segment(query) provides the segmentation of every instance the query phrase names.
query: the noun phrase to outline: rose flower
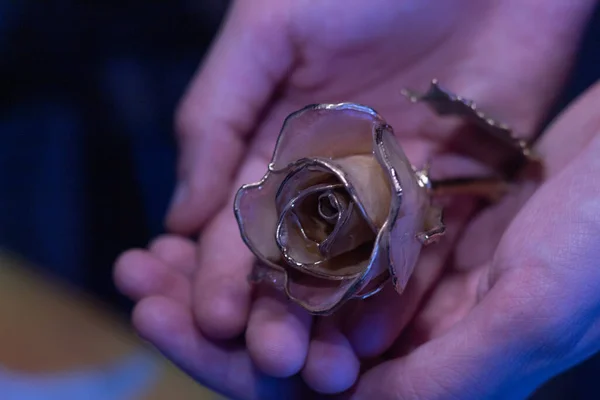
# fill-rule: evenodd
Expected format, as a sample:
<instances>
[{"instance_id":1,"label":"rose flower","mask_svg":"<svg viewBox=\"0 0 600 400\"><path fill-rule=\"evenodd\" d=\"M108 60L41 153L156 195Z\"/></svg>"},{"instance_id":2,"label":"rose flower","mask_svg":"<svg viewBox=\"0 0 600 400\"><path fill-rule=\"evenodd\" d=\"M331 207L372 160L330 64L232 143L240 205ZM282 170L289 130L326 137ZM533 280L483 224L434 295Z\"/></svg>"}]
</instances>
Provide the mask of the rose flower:
<instances>
[{"instance_id":1,"label":"rose flower","mask_svg":"<svg viewBox=\"0 0 600 400\"><path fill-rule=\"evenodd\" d=\"M442 227L438 214L432 213L426 178L417 174L400 147L391 127L371 108L351 103L310 105L288 116L279 135L273 157L266 174L260 182L243 186L236 195L234 209L243 240L258 259L251 277L254 282L265 281L284 291L289 298L313 314L322 315L331 313L351 298L365 298L376 293L390 280L399 292L404 289L416 263L421 248L432 226Z\"/></svg>"}]
</instances>

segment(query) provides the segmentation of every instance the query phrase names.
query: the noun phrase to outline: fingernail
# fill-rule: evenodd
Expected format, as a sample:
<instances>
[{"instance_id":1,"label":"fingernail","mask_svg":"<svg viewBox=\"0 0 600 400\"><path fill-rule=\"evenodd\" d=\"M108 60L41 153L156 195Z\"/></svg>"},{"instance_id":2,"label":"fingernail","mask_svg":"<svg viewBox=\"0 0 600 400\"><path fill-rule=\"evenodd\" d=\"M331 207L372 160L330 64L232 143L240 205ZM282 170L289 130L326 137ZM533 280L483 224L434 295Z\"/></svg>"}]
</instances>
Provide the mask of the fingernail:
<instances>
[{"instance_id":1,"label":"fingernail","mask_svg":"<svg viewBox=\"0 0 600 400\"><path fill-rule=\"evenodd\" d=\"M177 186L171 201L170 208L171 209L178 206L186 201L188 194L189 190L188 189L188 185L184 182L180 182Z\"/></svg>"}]
</instances>

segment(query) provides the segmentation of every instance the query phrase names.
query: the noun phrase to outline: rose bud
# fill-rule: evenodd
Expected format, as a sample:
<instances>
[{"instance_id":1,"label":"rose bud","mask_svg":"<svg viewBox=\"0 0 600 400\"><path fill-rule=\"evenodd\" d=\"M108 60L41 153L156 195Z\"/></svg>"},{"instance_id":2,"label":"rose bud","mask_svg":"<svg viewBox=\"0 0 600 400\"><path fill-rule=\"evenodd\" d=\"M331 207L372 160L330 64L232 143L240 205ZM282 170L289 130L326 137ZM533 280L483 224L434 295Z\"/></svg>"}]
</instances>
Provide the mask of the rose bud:
<instances>
[{"instance_id":1,"label":"rose bud","mask_svg":"<svg viewBox=\"0 0 600 400\"><path fill-rule=\"evenodd\" d=\"M311 105L288 116L279 135L273 157L266 173L260 182L243 186L236 195L234 209L243 240L258 259L250 278L254 282L267 282L284 291L287 297L313 314L320 315L330 314L351 298L365 298L376 293L390 280L398 292L403 291L417 261L422 245L444 232L439 211L431 206L426 177L417 173L403 152L391 128L380 115L370 108L357 104L343 103Z\"/></svg>"}]
</instances>

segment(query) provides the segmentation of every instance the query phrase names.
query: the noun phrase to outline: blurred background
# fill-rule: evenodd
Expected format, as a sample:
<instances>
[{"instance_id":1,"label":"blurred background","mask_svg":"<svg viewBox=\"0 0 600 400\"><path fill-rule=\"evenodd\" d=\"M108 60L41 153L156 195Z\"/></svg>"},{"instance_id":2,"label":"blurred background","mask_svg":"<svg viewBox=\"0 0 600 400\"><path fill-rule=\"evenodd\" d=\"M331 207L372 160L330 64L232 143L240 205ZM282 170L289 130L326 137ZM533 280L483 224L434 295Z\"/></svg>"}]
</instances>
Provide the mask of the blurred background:
<instances>
[{"instance_id":1,"label":"blurred background","mask_svg":"<svg viewBox=\"0 0 600 400\"><path fill-rule=\"evenodd\" d=\"M210 43L228 6L228 0L117 1L25 0L16 1L0 0L0 246L5 252L0 265L0 399L91 399L89 390L77 393L77 389L115 378L114 392L98 391L101 399L140 399L152 392L156 399L217 398L197 386L144 346L128 331L127 318L132 304L116 292L111 279L113 261L122 250L144 245L163 231L162 221L174 186L176 151L172 130L172 116L178 101ZM556 113L600 77L600 13L596 12L581 48L579 59L565 92L555 107ZM600 398L600 385L593 382L600 369L599 361L593 360L561 377L538 393L537 398ZM32 378L39 383L40 376L58 392L28 392ZM82 308L77 313L64 302ZM101 368L104 375L97 375L94 368Z\"/></svg>"},{"instance_id":2,"label":"blurred background","mask_svg":"<svg viewBox=\"0 0 600 400\"><path fill-rule=\"evenodd\" d=\"M176 152L172 131L172 118L177 102L210 43L228 6L228 0L124 1L0 0L0 247L11 253L2 259L0 305L0 399L137 399L150 394L155 399L194 399L213 398L167 364L157 355L149 353L128 329L130 302L116 292L111 280L112 266L119 253L131 247L146 246L149 240L162 232L162 221L174 185Z\"/></svg>"}]
</instances>

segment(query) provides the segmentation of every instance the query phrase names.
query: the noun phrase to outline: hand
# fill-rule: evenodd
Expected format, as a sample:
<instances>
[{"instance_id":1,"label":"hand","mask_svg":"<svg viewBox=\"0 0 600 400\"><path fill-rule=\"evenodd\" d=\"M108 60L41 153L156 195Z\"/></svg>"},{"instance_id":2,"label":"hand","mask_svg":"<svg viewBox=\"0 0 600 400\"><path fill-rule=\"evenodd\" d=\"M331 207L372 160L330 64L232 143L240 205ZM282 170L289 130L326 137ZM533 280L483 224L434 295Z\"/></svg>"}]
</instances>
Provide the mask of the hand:
<instances>
[{"instance_id":1,"label":"hand","mask_svg":"<svg viewBox=\"0 0 600 400\"><path fill-rule=\"evenodd\" d=\"M153 298L139 304L135 318L141 331L196 378L236 397L265 398L270 386L257 386L248 357L267 375L291 376L300 370L309 386L320 392L337 392L352 386L358 374L359 358L376 356L386 350L415 314L424 295L438 279L458 241L474 209L469 204L450 208L447 219L449 231L445 244L423 254L422 263L403 297L388 290L357 309L341 310L342 322L334 324L318 321L313 338L308 337L313 318L271 295L260 294L253 302L245 278L254 259L240 240L231 209L231 195L243 183L254 181L264 173L276 135L286 114L311 102L355 101L371 105L389 120L399 134L410 159L419 166L430 154L444 152L452 129L431 123L432 116L405 103L397 94L402 87L424 85L435 76L449 88L482 104L525 133L533 130L558 89L590 4L520 2L517 8L508 1L492 2L456 1L437 6L389 1L370 2L364 1L325 3L260 1L252 3L240 0L234 4L224 29L181 106L178 118L178 131L181 136L181 184L167 221L172 230L186 234L202 229L198 265L193 280L189 303ZM134 265L130 254L120 261L117 277L124 291L132 293L158 276L146 271L146 280L137 281L126 272ZM247 353L241 353L243 346L227 353L205 338L232 339L246 330ZM451 174L473 166L457 157L446 166ZM153 326L148 325L161 307L173 307L169 317ZM490 252L472 255L470 249L462 249L465 264L474 265ZM160 335L168 324L177 332L186 332L187 346L172 333L167 338ZM183 278L178 293L187 291L191 274ZM209 353L216 357L211 366L201 363ZM227 378L227 364L236 378ZM154 253L132 253L144 258ZM142 297L164 293L149 291Z\"/></svg>"},{"instance_id":2,"label":"hand","mask_svg":"<svg viewBox=\"0 0 600 400\"><path fill-rule=\"evenodd\" d=\"M408 327L393 360L376 366L361 377L355 390L355 398L416 398L441 399L524 398L548 379L588 358L600 350L599 272L600 198L600 119L596 111L600 102L600 82L561 116L545 133L536 149L546 164L544 182L524 181L520 188L497 205L483 211L469 223L459 241L451 265Z\"/></svg>"},{"instance_id":3,"label":"hand","mask_svg":"<svg viewBox=\"0 0 600 400\"><path fill-rule=\"evenodd\" d=\"M457 242L455 256L451 258L446 271L404 332L389 361L380 363L361 376L352 393L355 398L418 398L437 399L524 398L543 382L600 350L600 296L597 290L600 274L596 267L600 252L596 243L600 230L600 183L595 179L600 173L600 119L595 111L600 100L599 83L548 129L536 149L546 166L543 184L525 178L519 188L492 207L485 210L472 219ZM206 339L194 324L191 297L191 276L195 267L195 244L185 239L169 236L155 240L148 251L134 250L124 255L117 264L116 279L122 291L140 302L132 318L138 331L193 376L217 390L241 398L306 398L306 387L296 378L273 380L255 371L241 343L224 348ZM331 357L322 367L329 377L344 369L343 364L326 365L337 357L348 360L347 348L334 346L330 341ZM311 346L325 346L314 338Z\"/></svg>"}]
</instances>

